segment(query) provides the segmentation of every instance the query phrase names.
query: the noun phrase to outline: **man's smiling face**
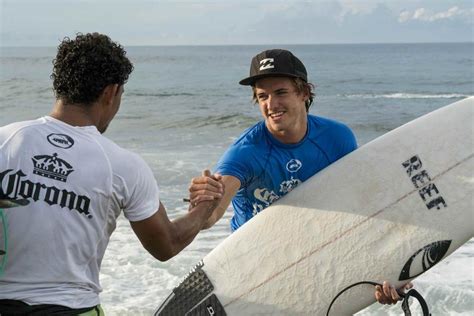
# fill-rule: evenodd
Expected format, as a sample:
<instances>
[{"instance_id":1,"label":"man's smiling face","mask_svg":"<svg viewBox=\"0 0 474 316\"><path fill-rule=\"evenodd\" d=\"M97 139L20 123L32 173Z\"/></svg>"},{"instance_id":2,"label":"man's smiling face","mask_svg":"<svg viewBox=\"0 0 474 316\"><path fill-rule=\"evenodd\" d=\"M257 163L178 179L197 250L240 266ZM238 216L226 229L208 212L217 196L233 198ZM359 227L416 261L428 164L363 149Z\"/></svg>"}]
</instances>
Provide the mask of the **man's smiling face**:
<instances>
[{"instance_id":1,"label":"man's smiling face","mask_svg":"<svg viewBox=\"0 0 474 316\"><path fill-rule=\"evenodd\" d=\"M308 95L304 93L298 93L292 79L287 77L266 77L258 80L255 84L255 94L263 117L264 117L267 128L271 134L284 143L294 143L299 141L305 136L307 125L307 112L305 102L308 98Z\"/></svg>"}]
</instances>

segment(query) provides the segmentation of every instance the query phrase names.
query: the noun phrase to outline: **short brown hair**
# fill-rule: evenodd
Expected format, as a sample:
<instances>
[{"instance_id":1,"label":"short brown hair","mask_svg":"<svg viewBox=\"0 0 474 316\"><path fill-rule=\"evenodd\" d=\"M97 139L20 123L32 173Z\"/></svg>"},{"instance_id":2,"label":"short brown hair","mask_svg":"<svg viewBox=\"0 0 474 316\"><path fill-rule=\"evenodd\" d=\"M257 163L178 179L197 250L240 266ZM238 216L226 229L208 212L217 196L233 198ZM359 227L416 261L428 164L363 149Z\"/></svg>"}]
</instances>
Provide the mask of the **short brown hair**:
<instances>
[{"instance_id":1,"label":"short brown hair","mask_svg":"<svg viewBox=\"0 0 474 316\"><path fill-rule=\"evenodd\" d=\"M305 104L306 108L307 113L308 112L310 107L312 104L315 96L314 89L314 84L310 83L307 82L300 78L297 78L287 77L292 81L297 93L300 94L306 92L308 93L309 97ZM252 85L253 97L252 97L254 102L258 104L258 100L257 98L255 85Z\"/></svg>"}]
</instances>

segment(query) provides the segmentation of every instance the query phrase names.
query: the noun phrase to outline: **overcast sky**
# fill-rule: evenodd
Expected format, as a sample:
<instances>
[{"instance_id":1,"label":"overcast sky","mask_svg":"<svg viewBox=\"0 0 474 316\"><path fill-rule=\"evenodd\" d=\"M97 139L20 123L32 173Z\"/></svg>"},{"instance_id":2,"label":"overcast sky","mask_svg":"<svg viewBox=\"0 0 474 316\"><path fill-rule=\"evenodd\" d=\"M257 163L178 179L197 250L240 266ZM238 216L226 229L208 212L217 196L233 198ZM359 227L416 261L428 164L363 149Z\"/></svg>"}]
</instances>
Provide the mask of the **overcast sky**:
<instances>
[{"instance_id":1,"label":"overcast sky","mask_svg":"<svg viewBox=\"0 0 474 316\"><path fill-rule=\"evenodd\" d=\"M0 0L0 46L56 46L65 35L71 37L78 32L102 32L124 45L216 45L239 44L307 44L330 43L392 43L473 41L474 11L474 0L283 0L147 0Z\"/></svg>"}]
</instances>

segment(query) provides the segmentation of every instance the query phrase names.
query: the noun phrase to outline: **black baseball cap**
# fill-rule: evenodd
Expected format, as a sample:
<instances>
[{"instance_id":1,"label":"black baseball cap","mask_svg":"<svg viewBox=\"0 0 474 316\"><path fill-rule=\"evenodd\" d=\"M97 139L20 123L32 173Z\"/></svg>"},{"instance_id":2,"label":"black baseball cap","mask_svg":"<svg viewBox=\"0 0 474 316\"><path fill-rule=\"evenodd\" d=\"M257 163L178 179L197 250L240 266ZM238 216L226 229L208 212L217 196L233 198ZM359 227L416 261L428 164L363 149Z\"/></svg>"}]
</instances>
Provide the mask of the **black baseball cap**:
<instances>
[{"instance_id":1,"label":"black baseball cap","mask_svg":"<svg viewBox=\"0 0 474 316\"><path fill-rule=\"evenodd\" d=\"M307 72L302 62L289 51L281 49L273 49L269 50L266 50L253 57L250 68L250 76L241 80L238 84L245 85L254 85L257 80L265 77L282 76L302 78L307 83Z\"/></svg>"}]
</instances>

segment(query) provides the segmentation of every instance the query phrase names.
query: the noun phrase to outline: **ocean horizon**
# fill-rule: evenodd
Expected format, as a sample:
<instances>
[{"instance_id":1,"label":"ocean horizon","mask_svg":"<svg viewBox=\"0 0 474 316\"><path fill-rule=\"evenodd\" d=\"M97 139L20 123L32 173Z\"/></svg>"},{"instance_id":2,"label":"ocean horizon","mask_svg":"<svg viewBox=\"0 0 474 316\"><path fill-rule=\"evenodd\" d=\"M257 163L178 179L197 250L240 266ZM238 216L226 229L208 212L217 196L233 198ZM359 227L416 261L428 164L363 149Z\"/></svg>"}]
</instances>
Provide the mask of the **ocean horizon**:
<instances>
[{"instance_id":1,"label":"ocean horizon","mask_svg":"<svg viewBox=\"0 0 474 316\"><path fill-rule=\"evenodd\" d=\"M473 44L474 41L442 41L436 42L432 41L422 42L417 41L409 42L356 42L352 43L348 42L322 43L271 43L249 44L240 43L230 44L139 44L141 45L133 44L127 44L118 40L112 39L118 42L126 49L128 47L136 47L140 48L151 47L223 47L231 46L229 47L242 46L240 47L270 46L280 47L285 46L332 46L355 45L413 45L446 44ZM3 48L55 48L58 46L52 45L17 45L2 45L0 41L0 49ZM62 39L58 37L58 45Z\"/></svg>"}]
</instances>

